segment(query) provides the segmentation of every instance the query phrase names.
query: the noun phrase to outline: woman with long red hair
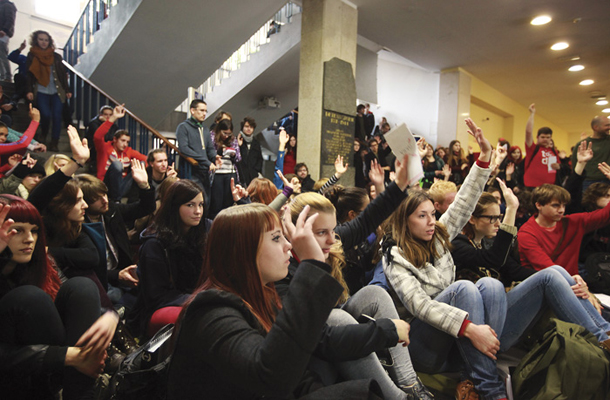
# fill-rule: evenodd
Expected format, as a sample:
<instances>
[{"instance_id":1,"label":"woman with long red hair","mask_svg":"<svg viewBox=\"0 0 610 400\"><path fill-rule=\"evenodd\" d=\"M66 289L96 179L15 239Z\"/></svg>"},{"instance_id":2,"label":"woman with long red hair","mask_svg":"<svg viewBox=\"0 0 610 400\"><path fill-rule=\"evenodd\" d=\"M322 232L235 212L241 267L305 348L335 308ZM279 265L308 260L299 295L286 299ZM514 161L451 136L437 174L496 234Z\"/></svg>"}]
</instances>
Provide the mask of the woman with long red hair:
<instances>
[{"instance_id":1,"label":"woman with long red hair","mask_svg":"<svg viewBox=\"0 0 610 400\"><path fill-rule=\"evenodd\" d=\"M63 399L79 399L92 397L95 379L103 369L106 350L114 333L119 318L113 310L100 316L100 299L94 283L89 279L78 277L69 280L62 284L56 271L47 257L43 221L37 209L28 202L13 195L0 195L0 318L3 322L0 328L0 391L10 399L54 399L61 388L56 382L62 382L54 377L63 375Z\"/></svg>"},{"instance_id":2,"label":"woman with long red hair","mask_svg":"<svg viewBox=\"0 0 610 400\"><path fill-rule=\"evenodd\" d=\"M377 385L370 380L351 381L325 387L318 377L307 371L313 353L333 354L346 360L374 351L368 343L339 347L324 340L334 335L325 326L325 321L344 288L329 274L330 268L324 261L325 257L312 232L315 215L305 221L309 208L305 209L294 226L288 217L284 218L285 230L291 241L287 241L278 215L269 206L253 203L245 206L235 206L221 211L214 221L207 240L205 260L199 286L184 307L169 373L168 388L169 399L184 399L199 398L203 395L208 399L295 398L360 398L372 389L380 396ZM302 261L291 283L289 292L281 303L273 284L287 275L291 248L299 251ZM383 341L383 345L393 346L400 340L409 340L406 332L393 331L393 336ZM366 336L370 324L354 327ZM368 336L369 341L380 341L375 337Z\"/></svg>"}]
</instances>

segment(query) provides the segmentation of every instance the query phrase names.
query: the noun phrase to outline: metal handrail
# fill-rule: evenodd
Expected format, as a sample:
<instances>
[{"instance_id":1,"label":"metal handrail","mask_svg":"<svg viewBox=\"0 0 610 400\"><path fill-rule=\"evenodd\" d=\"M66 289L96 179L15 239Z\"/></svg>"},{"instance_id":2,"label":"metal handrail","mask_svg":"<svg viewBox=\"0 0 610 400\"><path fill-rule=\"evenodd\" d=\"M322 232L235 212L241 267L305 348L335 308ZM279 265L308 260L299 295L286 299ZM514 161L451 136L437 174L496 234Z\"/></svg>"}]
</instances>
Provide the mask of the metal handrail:
<instances>
[{"instance_id":1,"label":"metal handrail","mask_svg":"<svg viewBox=\"0 0 610 400\"><path fill-rule=\"evenodd\" d=\"M93 34L99 30L102 21L109 17L111 9L117 5L119 0L90 0L83 10L80 17L73 30L64 47L64 59L68 61L71 65L75 65L79 57L86 52L87 45L92 41Z\"/></svg>"},{"instance_id":2,"label":"metal handrail","mask_svg":"<svg viewBox=\"0 0 610 400\"><path fill-rule=\"evenodd\" d=\"M243 63L249 60L251 55L260 51L261 46L270 42L270 36L273 34L280 34L282 25L291 23L294 15L302 12L302 8L297 3L288 2L278 11L238 49L209 77L198 87L190 90L204 96L209 93L225 79L229 78L233 72L239 69ZM176 109L176 111L188 112L191 99L189 96ZM275 31L271 32L271 26L272 22L276 24Z\"/></svg>"},{"instance_id":3,"label":"metal handrail","mask_svg":"<svg viewBox=\"0 0 610 400\"><path fill-rule=\"evenodd\" d=\"M149 132L156 138L164 144L175 153L192 165L198 165L198 162L192 158L184 155L179 151L179 148L148 124L126 108L126 114L129 118L129 127L131 132L138 130L138 123L140 126L140 139L144 138L147 140L140 140L140 147L142 153L147 153L148 142L146 133ZM94 116L99 108L97 104L93 105L94 101L91 100L92 96L87 87L81 87L74 82L70 85L77 91L82 91L82 93L76 93L74 98L82 100L82 107L76 108L76 118L84 123L88 122L90 118L86 118L87 111ZM63 60L64 66L73 74L71 80L77 77L88 86L96 91L107 100L115 105L122 104L116 100L73 68L67 61ZM132 148L136 148L137 135L132 135ZM121 125L127 125L126 121L121 119Z\"/></svg>"}]
</instances>

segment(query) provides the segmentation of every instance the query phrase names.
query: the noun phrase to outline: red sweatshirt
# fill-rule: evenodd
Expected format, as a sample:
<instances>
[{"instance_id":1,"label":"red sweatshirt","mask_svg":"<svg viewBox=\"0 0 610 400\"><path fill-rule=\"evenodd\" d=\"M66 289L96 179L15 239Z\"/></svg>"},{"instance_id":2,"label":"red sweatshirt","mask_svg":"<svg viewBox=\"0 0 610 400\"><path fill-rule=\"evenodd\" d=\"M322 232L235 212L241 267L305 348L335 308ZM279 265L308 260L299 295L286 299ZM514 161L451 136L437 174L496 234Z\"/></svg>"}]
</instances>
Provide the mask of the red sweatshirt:
<instances>
[{"instance_id":1,"label":"red sweatshirt","mask_svg":"<svg viewBox=\"0 0 610 400\"><path fill-rule=\"evenodd\" d=\"M117 153L113 146L113 141L106 142L103 138L113 124L112 122L106 121L97 129L94 135L94 143L97 153L97 176L100 180L104 180L106 172L112 162L117 160L122 162L125 168L130 165L130 160L134 158L144 162L148 159L146 156L133 149L128 146L122 153Z\"/></svg>"},{"instance_id":2,"label":"red sweatshirt","mask_svg":"<svg viewBox=\"0 0 610 400\"><path fill-rule=\"evenodd\" d=\"M581 243L584 234L610 224L610 202L605 208L591 212L573 214L563 217L569 221L559 255L551 260L551 256L562 238L563 225L560 221L551 229L543 228L535 221L536 215L532 216L519 230L518 235L519 252L522 266L540 270L553 265L559 265L565 268L571 275L578 274L578 261Z\"/></svg>"},{"instance_id":3,"label":"red sweatshirt","mask_svg":"<svg viewBox=\"0 0 610 400\"><path fill-rule=\"evenodd\" d=\"M36 132L39 126L39 122L31 121L29 126L22 136L20 137L18 141L9 143L0 143L0 155L1 159L0 164L4 165L4 164L8 163L8 158L12 155L17 153L23 155L24 155Z\"/></svg>"}]
</instances>

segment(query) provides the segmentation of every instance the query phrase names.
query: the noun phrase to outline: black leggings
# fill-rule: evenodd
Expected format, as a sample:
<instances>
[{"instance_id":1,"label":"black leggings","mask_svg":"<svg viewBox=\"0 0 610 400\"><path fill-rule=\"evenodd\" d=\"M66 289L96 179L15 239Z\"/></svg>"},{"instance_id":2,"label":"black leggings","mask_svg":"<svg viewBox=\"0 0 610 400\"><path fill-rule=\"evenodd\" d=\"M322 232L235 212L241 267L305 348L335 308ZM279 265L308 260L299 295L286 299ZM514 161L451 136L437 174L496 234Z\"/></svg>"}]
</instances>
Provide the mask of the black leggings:
<instances>
[{"instance_id":1,"label":"black leggings","mask_svg":"<svg viewBox=\"0 0 610 400\"><path fill-rule=\"evenodd\" d=\"M54 303L50 296L37 287L29 285L21 286L12 290L0 299L0 343L18 346L25 346L42 344L57 347L73 346L83 334L100 316L100 300L97 288L90 279L81 277L71 278L61 286ZM32 365L14 358L4 361L15 364L2 374L15 375L13 383L8 379L3 379L3 386L8 385L8 392L3 390L3 397L7 393L15 395L19 392L19 398L33 398L49 391L49 387L40 387L48 384L48 376L52 371L26 371ZM94 379L83 375L73 368L63 368L63 399L84 399L91 395ZM28 375L31 380L30 384L23 385L23 377ZM28 393L24 393L23 389L28 389Z\"/></svg>"}]
</instances>

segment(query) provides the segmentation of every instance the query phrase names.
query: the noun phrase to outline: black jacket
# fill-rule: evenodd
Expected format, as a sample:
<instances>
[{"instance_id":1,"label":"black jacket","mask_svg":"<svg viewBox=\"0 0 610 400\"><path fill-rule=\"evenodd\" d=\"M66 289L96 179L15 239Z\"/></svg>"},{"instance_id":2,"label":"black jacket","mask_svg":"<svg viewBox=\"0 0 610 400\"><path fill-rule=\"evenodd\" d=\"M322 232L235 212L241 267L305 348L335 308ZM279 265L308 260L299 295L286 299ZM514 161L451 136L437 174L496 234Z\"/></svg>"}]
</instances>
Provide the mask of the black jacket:
<instances>
[{"instance_id":1,"label":"black jacket","mask_svg":"<svg viewBox=\"0 0 610 400\"><path fill-rule=\"evenodd\" d=\"M133 257L127 232L127 224L133 223L137 219L153 213L156 207L155 196L155 190L151 187L145 190L139 189L140 194L139 201L127 204L109 202L109 211L102 215L107 236L112 240L116 247L118 258L117 268L112 270L108 270L108 282L113 285L118 285L118 275L121 270L133 264ZM88 216L86 216L87 222L91 222Z\"/></svg>"},{"instance_id":2,"label":"black jacket","mask_svg":"<svg viewBox=\"0 0 610 400\"><path fill-rule=\"evenodd\" d=\"M275 399L284 398L299 398L319 389L320 398L367 398L349 395L359 381L348 383L348 387L322 389L322 385L318 377L306 369L312 354L327 359L342 361L360 358L382 348L395 346L398 338L393 321L385 319L360 325L329 327L324 323L343 288L328 273L328 265L315 261L303 261L288 295L283 301L283 305L269 334L263 330L254 316L239 297L231 293L215 290L200 292L188 308L180 329L170 369L168 387L169 399L199 399L204 392L206 399L250 399L264 396Z\"/></svg>"},{"instance_id":3,"label":"black jacket","mask_svg":"<svg viewBox=\"0 0 610 400\"><path fill-rule=\"evenodd\" d=\"M182 321L169 371L168 388L169 399L198 399L204 396L208 399L249 399L265 396L276 398L292 398L300 396L293 394L302 381L311 356L317 345L323 328L330 312L342 291L341 285L328 274L329 267L324 263L306 261L302 263L291 287L291 293L283 300L283 307L270 331L266 333L239 296L223 291L209 290L201 292L189 306Z\"/></svg>"},{"instance_id":4,"label":"black jacket","mask_svg":"<svg viewBox=\"0 0 610 400\"><path fill-rule=\"evenodd\" d=\"M259 173L262 173L263 161L261 147L259 141L253 138L249 150L245 139L240 147L241 159L238 163L238 169L240 176L240 181L243 186L247 187L253 179L257 177Z\"/></svg>"},{"instance_id":5,"label":"black jacket","mask_svg":"<svg viewBox=\"0 0 610 400\"><path fill-rule=\"evenodd\" d=\"M475 248L466 235L460 234L452 241L453 249L451 252L456 268L456 272L462 269L475 269L479 267L492 268L500 273L500 279L505 286L510 286L513 281L517 282L525 280L536 272L535 270L521 266L520 262L511 254L513 242L515 238L512 234L502 229L499 229L497 235L493 240L487 239L483 239L483 248L479 249Z\"/></svg>"}]
</instances>

